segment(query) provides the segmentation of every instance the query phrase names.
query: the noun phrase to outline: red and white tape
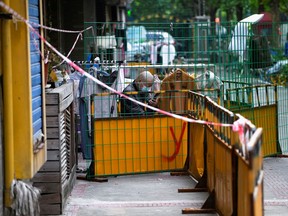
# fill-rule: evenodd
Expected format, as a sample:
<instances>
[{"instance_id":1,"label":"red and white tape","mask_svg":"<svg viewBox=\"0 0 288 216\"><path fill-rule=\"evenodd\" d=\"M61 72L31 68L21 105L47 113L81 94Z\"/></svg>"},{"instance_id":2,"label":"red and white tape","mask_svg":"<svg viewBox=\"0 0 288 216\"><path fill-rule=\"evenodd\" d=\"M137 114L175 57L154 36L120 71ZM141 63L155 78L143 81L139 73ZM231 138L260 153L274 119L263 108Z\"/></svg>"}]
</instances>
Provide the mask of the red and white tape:
<instances>
[{"instance_id":1,"label":"red and white tape","mask_svg":"<svg viewBox=\"0 0 288 216\"><path fill-rule=\"evenodd\" d=\"M104 87L112 92L117 94L131 101L139 104L144 107L148 108L162 114L178 119L188 122L202 124L218 126L225 127L232 127L233 131L237 131L239 133L239 137L242 138L244 134L243 127L243 121L248 121L246 122L250 121L246 119L242 119L238 121L236 121L232 124L224 123L209 122L201 120L196 120L168 112L155 107L150 106L146 104L133 99L126 95L108 86L97 79L85 71L61 53L48 42L43 36L39 34L37 30L35 30L28 20L25 19L15 11L11 8L1 1L0 2L0 6L10 13L18 19L26 23L31 30L36 34L37 34L40 39L52 50L60 57L76 70L82 74L96 83Z\"/></svg>"}]
</instances>

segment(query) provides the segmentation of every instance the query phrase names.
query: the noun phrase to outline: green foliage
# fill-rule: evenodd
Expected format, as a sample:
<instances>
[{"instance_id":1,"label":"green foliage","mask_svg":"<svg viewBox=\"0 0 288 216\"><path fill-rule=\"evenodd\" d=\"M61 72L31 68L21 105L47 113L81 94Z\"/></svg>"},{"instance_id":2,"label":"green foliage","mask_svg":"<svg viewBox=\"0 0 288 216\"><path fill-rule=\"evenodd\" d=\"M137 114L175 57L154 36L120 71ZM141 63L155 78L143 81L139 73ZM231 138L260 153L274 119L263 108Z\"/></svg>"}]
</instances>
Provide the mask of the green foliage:
<instances>
[{"instance_id":1,"label":"green foliage","mask_svg":"<svg viewBox=\"0 0 288 216\"><path fill-rule=\"evenodd\" d=\"M284 0L286 1L283 0L281 2L280 0L279 8L282 13L287 14L288 14L288 1Z\"/></svg>"},{"instance_id":2,"label":"green foliage","mask_svg":"<svg viewBox=\"0 0 288 216\"><path fill-rule=\"evenodd\" d=\"M288 85L288 65L286 64L287 65L283 65L280 70L279 73L275 74L270 77L272 83L277 85L281 85L287 87Z\"/></svg>"},{"instance_id":3,"label":"green foliage","mask_svg":"<svg viewBox=\"0 0 288 216\"><path fill-rule=\"evenodd\" d=\"M221 11L221 21L225 22L238 21L243 18L254 13L258 13L262 6L262 10L270 12L276 16L274 17L279 17L279 13L288 13L288 0L228 0L202 0L197 1L177 0L134 0L131 4L131 15L135 20L137 22L181 22L191 20L196 16L201 14L202 16L202 11L200 11L199 3L203 4L204 8L204 13L211 17L211 21L214 21L217 11Z\"/></svg>"},{"instance_id":4,"label":"green foliage","mask_svg":"<svg viewBox=\"0 0 288 216\"><path fill-rule=\"evenodd\" d=\"M287 86L288 80L288 66L287 64L283 66L282 67L280 70L280 72L278 80L279 84L282 85Z\"/></svg>"},{"instance_id":5,"label":"green foliage","mask_svg":"<svg viewBox=\"0 0 288 216\"><path fill-rule=\"evenodd\" d=\"M193 8L194 3L192 1L176 0L134 0L131 5L132 11L131 15L132 15L136 22L183 22L184 20L188 20L192 19L195 15Z\"/></svg>"}]
</instances>

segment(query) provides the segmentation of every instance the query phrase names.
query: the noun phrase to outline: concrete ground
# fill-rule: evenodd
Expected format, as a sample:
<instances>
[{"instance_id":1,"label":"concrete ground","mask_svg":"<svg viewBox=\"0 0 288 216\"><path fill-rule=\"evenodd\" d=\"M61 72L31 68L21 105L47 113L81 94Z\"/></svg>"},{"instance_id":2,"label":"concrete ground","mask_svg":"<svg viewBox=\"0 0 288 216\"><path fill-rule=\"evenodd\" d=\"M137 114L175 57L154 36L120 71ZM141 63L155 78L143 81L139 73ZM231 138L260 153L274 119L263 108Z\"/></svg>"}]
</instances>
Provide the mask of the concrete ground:
<instances>
[{"instance_id":1,"label":"concrete ground","mask_svg":"<svg viewBox=\"0 0 288 216\"><path fill-rule=\"evenodd\" d=\"M68 199L63 215L76 216L150 216L171 216L182 215L182 209L187 208L200 208L208 196L208 192L178 193L178 189L183 188L194 188L196 184L189 176L171 176L170 173L155 173L157 174L133 175L127 176L109 177L108 182L101 183L82 180L77 180L71 195ZM264 216L288 215L288 158L273 158L264 158ZM216 214L195 214L198 215L218 215Z\"/></svg>"},{"instance_id":2,"label":"concrete ground","mask_svg":"<svg viewBox=\"0 0 288 216\"><path fill-rule=\"evenodd\" d=\"M271 216L277 216L288 215L288 158L286 157L281 158L275 157L265 158L264 161L264 215Z\"/></svg>"},{"instance_id":3,"label":"concrete ground","mask_svg":"<svg viewBox=\"0 0 288 216\"><path fill-rule=\"evenodd\" d=\"M170 173L158 173L154 174L147 174L111 177L108 178L108 182L101 183L78 180L68 201L64 215L78 216L82 215L89 216L102 216L106 215L129 216L144 215L142 216L157 215L161 216L174 215L182 215L182 209L191 207L200 208L208 196L208 192L186 193L178 193L178 188L194 188L196 184L189 176L171 176ZM209 214L213 216L217 214Z\"/></svg>"}]
</instances>

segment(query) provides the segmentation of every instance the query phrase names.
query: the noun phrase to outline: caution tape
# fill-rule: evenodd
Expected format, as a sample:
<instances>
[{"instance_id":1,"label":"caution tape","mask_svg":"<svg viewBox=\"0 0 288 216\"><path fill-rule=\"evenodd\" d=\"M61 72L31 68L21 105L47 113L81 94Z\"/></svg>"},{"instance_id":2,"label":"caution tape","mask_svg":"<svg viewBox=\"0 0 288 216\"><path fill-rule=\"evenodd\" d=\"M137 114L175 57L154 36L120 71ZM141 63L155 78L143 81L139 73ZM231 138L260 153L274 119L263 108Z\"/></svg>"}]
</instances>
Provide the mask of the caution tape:
<instances>
[{"instance_id":1,"label":"caution tape","mask_svg":"<svg viewBox=\"0 0 288 216\"><path fill-rule=\"evenodd\" d=\"M157 108L138 101L110 87L104 83L100 81L85 71L68 58L65 56L54 47L41 35L40 35L38 31L33 28L29 21L24 18L11 8L7 5L4 2L0 1L0 6L10 13L18 19L26 23L27 25L43 42L61 58L65 61L72 67L86 77L96 83L104 87L112 92L117 94L133 102L162 114L181 120L188 122L201 124L217 126L226 127L232 127L233 131L237 131L242 142L243 140L244 133L243 128L246 123L246 121L249 125L250 121L244 118L242 118L236 121L232 124L226 123L221 123L211 122L200 120L196 120L175 114Z\"/></svg>"}]
</instances>

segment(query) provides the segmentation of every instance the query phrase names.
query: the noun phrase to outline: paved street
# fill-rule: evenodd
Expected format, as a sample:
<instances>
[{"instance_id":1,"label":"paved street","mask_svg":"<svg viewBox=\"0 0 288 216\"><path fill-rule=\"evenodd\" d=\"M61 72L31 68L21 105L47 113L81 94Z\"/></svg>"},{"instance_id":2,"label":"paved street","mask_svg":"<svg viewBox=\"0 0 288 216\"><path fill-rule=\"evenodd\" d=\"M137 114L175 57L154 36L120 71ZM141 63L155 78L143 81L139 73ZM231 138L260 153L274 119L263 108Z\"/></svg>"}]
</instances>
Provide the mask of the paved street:
<instances>
[{"instance_id":1,"label":"paved street","mask_svg":"<svg viewBox=\"0 0 288 216\"><path fill-rule=\"evenodd\" d=\"M71 195L69 198L63 215L76 216L130 216L147 216L151 215L164 216L170 216L182 215L182 209L187 208L200 208L208 196L206 192L192 193L178 193L178 188L193 188L196 184L189 176L172 176L168 173L158 173L154 174L116 177L110 177L108 181L103 183L91 182L83 180L77 180ZM264 215L269 216L288 215L288 157L270 157L264 159ZM287 149L287 126L286 122L287 110L287 88L278 87L278 111L279 141L282 149ZM271 93L269 97L273 99L273 91ZM217 215L215 214L200 214L203 215Z\"/></svg>"},{"instance_id":2,"label":"paved street","mask_svg":"<svg viewBox=\"0 0 288 216\"><path fill-rule=\"evenodd\" d=\"M265 158L264 161L264 204L265 208L264 215L270 216L287 215L288 213L288 158L287 157L283 158Z\"/></svg>"},{"instance_id":3,"label":"paved street","mask_svg":"<svg viewBox=\"0 0 288 216\"><path fill-rule=\"evenodd\" d=\"M172 176L168 173L161 173L159 174L138 175L132 176L113 177L109 178L108 182L100 183L78 180L68 200L64 214L68 216L101 216L127 216L146 215L169 216L182 215L181 209L188 207L200 208L208 195L206 192L192 193L178 193L179 188L195 187L195 183L189 176ZM264 215L268 216L287 215L288 209L288 158L264 158ZM200 214L203 215L210 215L208 214Z\"/></svg>"}]
</instances>

